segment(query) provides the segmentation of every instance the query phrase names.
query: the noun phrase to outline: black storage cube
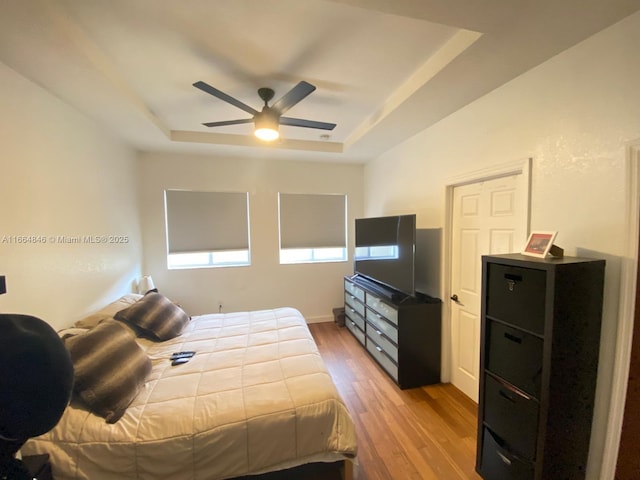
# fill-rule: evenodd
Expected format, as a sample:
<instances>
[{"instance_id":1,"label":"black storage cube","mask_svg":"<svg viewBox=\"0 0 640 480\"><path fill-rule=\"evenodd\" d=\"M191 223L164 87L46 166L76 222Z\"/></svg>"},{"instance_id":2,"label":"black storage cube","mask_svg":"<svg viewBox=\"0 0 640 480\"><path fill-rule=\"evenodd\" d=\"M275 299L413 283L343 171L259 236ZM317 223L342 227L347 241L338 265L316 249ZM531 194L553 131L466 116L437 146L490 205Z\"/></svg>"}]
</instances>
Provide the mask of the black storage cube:
<instances>
[{"instance_id":1,"label":"black storage cube","mask_svg":"<svg viewBox=\"0 0 640 480\"><path fill-rule=\"evenodd\" d=\"M544 271L490 263L489 268L487 315L541 335L544 334L546 273Z\"/></svg>"},{"instance_id":2,"label":"black storage cube","mask_svg":"<svg viewBox=\"0 0 640 480\"><path fill-rule=\"evenodd\" d=\"M484 394L485 410L485 423L498 435L504 440L506 448L519 454L526 458L535 460L539 406L538 402L531 398L527 398L509 386L497 380L490 375L485 375L485 390Z\"/></svg>"},{"instance_id":3,"label":"black storage cube","mask_svg":"<svg viewBox=\"0 0 640 480\"><path fill-rule=\"evenodd\" d=\"M517 457L505 449L500 445L501 439L493 434L489 429L485 428L483 432L483 438L481 460L479 472L482 476L484 480L532 480L534 477L534 471L533 464Z\"/></svg>"},{"instance_id":4,"label":"black storage cube","mask_svg":"<svg viewBox=\"0 0 640 480\"><path fill-rule=\"evenodd\" d=\"M488 321L487 326L487 361L486 368L525 392L539 399L540 392L543 352L543 340L535 336L523 332L494 321Z\"/></svg>"}]
</instances>

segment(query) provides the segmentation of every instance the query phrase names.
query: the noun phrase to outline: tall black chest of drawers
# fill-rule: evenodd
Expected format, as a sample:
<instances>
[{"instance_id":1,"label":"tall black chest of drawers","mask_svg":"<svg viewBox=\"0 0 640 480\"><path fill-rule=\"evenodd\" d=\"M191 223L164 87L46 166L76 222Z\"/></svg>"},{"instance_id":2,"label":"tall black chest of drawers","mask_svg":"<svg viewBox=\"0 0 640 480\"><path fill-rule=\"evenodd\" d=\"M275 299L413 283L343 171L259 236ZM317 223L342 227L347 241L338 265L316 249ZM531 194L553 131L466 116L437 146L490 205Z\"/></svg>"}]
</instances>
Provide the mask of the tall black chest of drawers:
<instances>
[{"instance_id":1,"label":"tall black chest of drawers","mask_svg":"<svg viewBox=\"0 0 640 480\"><path fill-rule=\"evenodd\" d=\"M605 261L581 258L541 259L514 254L482 257L483 284L479 406L476 469L485 480L568 480L585 478L593 412L599 352Z\"/></svg>"}]
</instances>

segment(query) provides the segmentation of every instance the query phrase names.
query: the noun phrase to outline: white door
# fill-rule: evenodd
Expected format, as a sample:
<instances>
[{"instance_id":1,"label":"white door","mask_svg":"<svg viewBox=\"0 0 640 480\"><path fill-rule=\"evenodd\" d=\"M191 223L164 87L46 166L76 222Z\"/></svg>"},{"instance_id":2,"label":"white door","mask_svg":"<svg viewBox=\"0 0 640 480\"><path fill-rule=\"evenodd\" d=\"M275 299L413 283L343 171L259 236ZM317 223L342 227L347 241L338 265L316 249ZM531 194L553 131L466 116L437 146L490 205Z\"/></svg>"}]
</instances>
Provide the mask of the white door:
<instances>
[{"instance_id":1,"label":"white door","mask_svg":"<svg viewBox=\"0 0 640 480\"><path fill-rule=\"evenodd\" d=\"M452 383L472 399L478 402L480 345L481 281L481 256L487 254L511 253L519 251L526 240L528 212L527 190L522 173L456 187L453 191L452 228L451 289L451 325Z\"/></svg>"}]
</instances>

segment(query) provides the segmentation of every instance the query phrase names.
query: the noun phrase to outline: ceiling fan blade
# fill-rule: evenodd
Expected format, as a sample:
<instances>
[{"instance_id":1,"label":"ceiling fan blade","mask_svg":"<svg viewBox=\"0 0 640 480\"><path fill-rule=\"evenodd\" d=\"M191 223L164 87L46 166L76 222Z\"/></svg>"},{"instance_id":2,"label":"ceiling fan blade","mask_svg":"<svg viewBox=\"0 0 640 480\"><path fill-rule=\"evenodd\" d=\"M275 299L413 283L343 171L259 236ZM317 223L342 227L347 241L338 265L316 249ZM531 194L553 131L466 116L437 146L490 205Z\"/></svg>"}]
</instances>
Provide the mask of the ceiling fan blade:
<instances>
[{"instance_id":1,"label":"ceiling fan blade","mask_svg":"<svg viewBox=\"0 0 640 480\"><path fill-rule=\"evenodd\" d=\"M217 89L213 87L202 81L199 81L195 83L194 82L193 86L220 99L237 107L253 115L257 115L258 111L240 101Z\"/></svg>"},{"instance_id":2,"label":"ceiling fan blade","mask_svg":"<svg viewBox=\"0 0 640 480\"><path fill-rule=\"evenodd\" d=\"M211 127L215 127L233 125L252 123L255 121L252 119L240 119L238 120L221 121L215 122L211 122L203 123L204 126Z\"/></svg>"},{"instance_id":3,"label":"ceiling fan blade","mask_svg":"<svg viewBox=\"0 0 640 480\"><path fill-rule=\"evenodd\" d=\"M272 105L271 108L277 111L281 114L285 112L310 94L317 88L306 81L301 81L287 93Z\"/></svg>"},{"instance_id":4,"label":"ceiling fan blade","mask_svg":"<svg viewBox=\"0 0 640 480\"><path fill-rule=\"evenodd\" d=\"M280 117L280 124L282 125L302 127L319 129L326 130L333 130L337 124L331 123L321 122L309 120L292 118L286 117Z\"/></svg>"}]
</instances>

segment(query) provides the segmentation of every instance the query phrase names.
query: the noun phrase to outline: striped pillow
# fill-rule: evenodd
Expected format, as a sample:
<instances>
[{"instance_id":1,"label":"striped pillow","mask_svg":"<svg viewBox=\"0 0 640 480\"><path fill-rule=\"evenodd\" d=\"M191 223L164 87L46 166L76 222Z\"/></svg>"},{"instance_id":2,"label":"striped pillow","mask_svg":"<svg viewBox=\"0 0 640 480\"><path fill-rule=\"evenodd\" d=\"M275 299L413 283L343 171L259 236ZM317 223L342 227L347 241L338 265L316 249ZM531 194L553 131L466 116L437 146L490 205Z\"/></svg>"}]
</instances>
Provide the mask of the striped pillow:
<instances>
[{"instance_id":1,"label":"striped pillow","mask_svg":"<svg viewBox=\"0 0 640 480\"><path fill-rule=\"evenodd\" d=\"M156 339L162 341L168 340L177 336L181 333L191 318L178 306L166 297L159 293L152 292L147 294L141 299L133 305L118 312L114 315L115 319L127 322L142 330Z\"/></svg>"},{"instance_id":2,"label":"striped pillow","mask_svg":"<svg viewBox=\"0 0 640 480\"><path fill-rule=\"evenodd\" d=\"M127 327L114 320L105 320L86 333L72 336L65 340L65 344L70 354L74 367L74 392L89 408L92 412L105 418L108 424L117 422L137 395L151 371L151 361L136 342L135 338Z\"/></svg>"}]
</instances>

